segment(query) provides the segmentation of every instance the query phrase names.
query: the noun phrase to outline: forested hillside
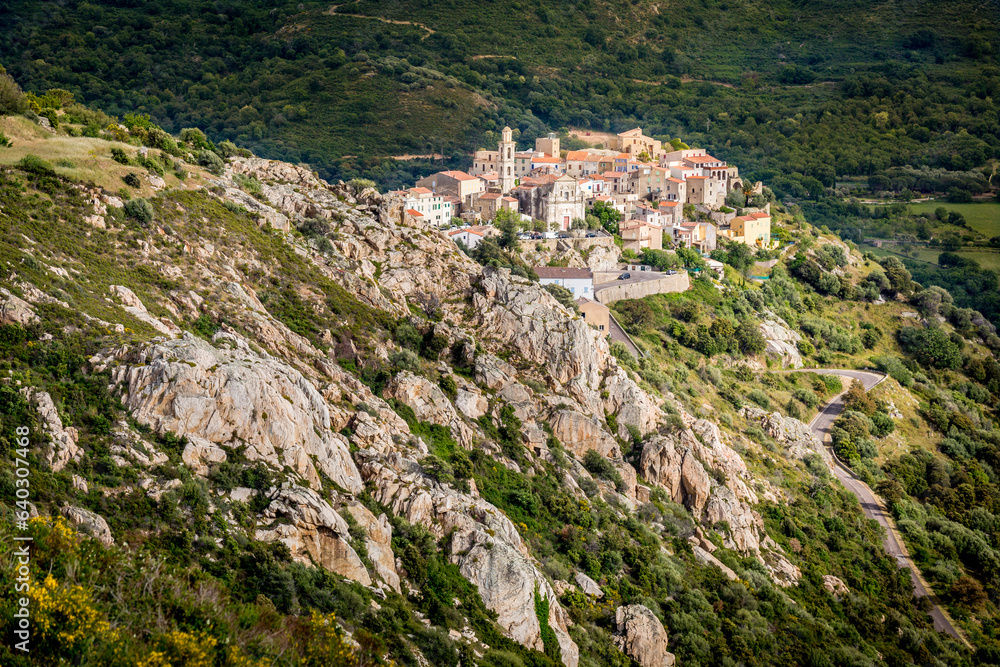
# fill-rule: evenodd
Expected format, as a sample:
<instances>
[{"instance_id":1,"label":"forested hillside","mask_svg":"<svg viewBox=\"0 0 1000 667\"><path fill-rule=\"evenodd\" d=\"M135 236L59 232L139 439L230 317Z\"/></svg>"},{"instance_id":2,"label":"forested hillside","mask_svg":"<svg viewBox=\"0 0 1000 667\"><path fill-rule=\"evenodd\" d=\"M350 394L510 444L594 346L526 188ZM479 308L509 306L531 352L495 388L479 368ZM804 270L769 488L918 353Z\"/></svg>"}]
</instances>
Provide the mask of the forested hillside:
<instances>
[{"instance_id":1,"label":"forested hillside","mask_svg":"<svg viewBox=\"0 0 1000 667\"><path fill-rule=\"evenodd\" d=\"M452 165L461 165L469 150L495 140L494 131L509 123L524 142L545 131L569 127L619 131L640 123L647 132L701 145L775 187L779 194L814 199L847 178L865 179L906 165L943 170L945 176L926 186L937 190L950 174L982 168L998 151L998 7L993 2L732 2L728 0L682 0L667 7L647 0L558 2L440 2L264 3L161 0L147 3L3 3L0 60L34 92L61 87L113 114L146 113L170 131L196 124L217 140L227 138L267 156L311 164L327 177L369 176L393 188L432 168L431 164L386 160L386 156L442 153Z\"/></svg>"}]
</instances>

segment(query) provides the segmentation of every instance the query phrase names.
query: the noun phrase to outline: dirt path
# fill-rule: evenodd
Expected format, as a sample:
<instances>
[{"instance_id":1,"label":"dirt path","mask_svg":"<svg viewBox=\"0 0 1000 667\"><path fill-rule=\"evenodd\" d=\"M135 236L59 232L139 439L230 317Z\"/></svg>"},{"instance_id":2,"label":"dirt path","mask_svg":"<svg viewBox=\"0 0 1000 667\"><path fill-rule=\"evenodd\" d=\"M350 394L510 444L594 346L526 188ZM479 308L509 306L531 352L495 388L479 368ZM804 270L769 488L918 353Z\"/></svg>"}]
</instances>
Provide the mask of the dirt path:
<instances>
[{"instance_id":1,"label":"dirt path","mask_svg":"<svg viewBox=\"0 0 1000 667\"><path fill-rule=\"evenodd\" d=\"M408 154L391 156L393 159L403 161L421 159L425 159L444 160L443 154L433 153L431 154L420 154L414 155Z\"/></svg>"},{"instance_id":2,"label":"dirt path","mask_svg":"<svg viewBox=\"0 0 1000 667\"><path fill-rule=\"evenodd\" d=\"M400 25L405 25L422 28L427 34L420 39L424 39L429 35L434 34L436 31L428 27L424 24L416 22L388 19L380 17L360 15L358 14L337 14L336 9L341 5L333 5L325 13L329 15L335 15L380 21L387 24Z\"/></svg>"}]
</instances>

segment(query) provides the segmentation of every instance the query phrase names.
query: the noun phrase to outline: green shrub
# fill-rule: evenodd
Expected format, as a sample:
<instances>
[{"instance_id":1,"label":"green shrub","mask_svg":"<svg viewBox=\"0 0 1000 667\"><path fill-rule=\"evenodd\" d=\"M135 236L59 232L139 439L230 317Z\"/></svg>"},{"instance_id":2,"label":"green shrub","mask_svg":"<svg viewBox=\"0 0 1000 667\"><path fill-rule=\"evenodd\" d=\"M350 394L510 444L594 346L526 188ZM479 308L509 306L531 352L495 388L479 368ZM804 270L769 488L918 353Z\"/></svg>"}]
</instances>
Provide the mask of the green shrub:
<instances>
[{"instance_id":1,"label":"green shrub","mask_svg":"<svg viewBox=\"0 0 1000 667\"><path fill-rule=\"evenodd\" d=\"M185 128L181 130L179 137L181 141L191 145L196 148L204 148L208 146L207 140L205 135L199 128Z\"/></svg>"},{"instance_id":2,"label":"green shrub","mask_svg":"<svg viewBox=\"0 0 1000 667\"><path fill-rule=\"evenodd\" d=\"M614 483L616 487L619 491L623 490L624 482L620 474L609 459L601 455L593 449L589 449L585 454L583 461L583 465L590 473Z\"/></svg>"},{"instance_id":3,"label":"green shrub","mask_svg":"<svg viewBox=\"0 0 1000 667\"><path fill-rule=\"evenodd\" d=\"M143 225L149 224L153 218L153 207L146 199L140 198L134 198L125 203L124 211L127 216Z\"/></svg>"},{"instance_id":4,"label":"green shrub","mask_svg":"<svg viewBox=\"0 0 1000 667\"><path fill-rule=\"evenodd\" d=\"M210 172L215 175L221 175L224 169L224 161L215 152L208 150L202 150L197 153L196 159L198 164L204 167Z\"/></svg>"},{"instance_id":5,"label":"green shrub","mask_svg":"<svg viewBox=\"0 0 1000 667\"><path fill-rule=\"evenodd\" d=\"M766 410L770 409L770 401L767 395L762 391L757 389L753 389L746 395L749 399L761 407Z\"/></svg>"},{"instance_id":6,"label":"green shrub","mask_svg":"<svg viewBox=\"0 0 1000 667\"><path fill-rule=\"evenodd\" d=\"M134 172L130 172L122 177L123 182L127 185L133 188L137 189L141 187L141 182L138 176Z\"/></svg>"},{"instance_id":7,"label":"green shrub","mask_svg":"<svg viewBox=\"0 0 1000 667\"><path fill-rule=\"evenodd\" d=\"M31 154L27 154L20 160L18 164L20 168L26 171L41 174L54 174L54 169L50 163L35 155Z\"/></svg>"},{"instance_id":8,"label":"green shrub","mask_svg":"<svg viewBox=\"0 0 1000 667\"><path fill-rule=\"evenodd\" d=\"M131 161L126 151L119 147L112 147L110 151L112 159L120 164L127 165L131 163Z\"/></svg>"},{"instance_id":9,"label":"green shrub","mask_svg":"<svg viewBox=\"0 0 1000 667\"><path fill-rule=\"evenodd\" d=\"M17 83L9 74L4 73L0 73L0 115L14 115L23 113L28 109L28 105L26 97Z\"/></svg>"},{"instance_id":10,"label":"green shrub","mask_svg":"<svg viewBox=\"0 0 1000 667\"><path fill-rule=\"evenodd\" d=\"M11 147L12 143L8 137L0 130L0 148L7 147Z\"/></svg>"}]
</instances>

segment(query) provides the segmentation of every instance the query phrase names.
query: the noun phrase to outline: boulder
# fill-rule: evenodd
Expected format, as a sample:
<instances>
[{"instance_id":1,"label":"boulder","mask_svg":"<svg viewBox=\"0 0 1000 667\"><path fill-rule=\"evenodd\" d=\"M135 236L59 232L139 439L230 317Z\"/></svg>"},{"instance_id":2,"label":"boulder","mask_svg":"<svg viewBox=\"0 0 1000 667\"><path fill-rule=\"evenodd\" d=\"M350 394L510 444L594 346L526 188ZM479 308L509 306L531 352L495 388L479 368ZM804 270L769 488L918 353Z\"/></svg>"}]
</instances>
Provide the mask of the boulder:
<instances>
[{"instance_id":1,"label":"boulder","mask_svg":"<svg viewBox=\"0 0 1000 667\"><path fill-rule=\"evenodd\" d=\"M582 591L587 595L598 599L602 598L604 594L600 587L595 581L585 574L581 572L577 572L574 578L575 581Z\"/></svg>"},{"instance_id":2,"label":"boulder","mask_svg":"<svg viewBox=\"0 0 1000 667\"><path fill-rule=\"evenodd\" d=\"M112 285L108 288L111 294L117 296L121 300L123 309L137 319L147 324L159 333L171 336L178 335L182 332L177 326L168 320L154 318L147 310L143 303L129 288L118 285Z\"/></svg>"},{"instance_id":3,"label":"boulder","mask_svg":"<svg viewBox=\"0 0 1000 667\"><path fill-rule=\"evenodd\" d=\"M796 345L801 339L801 335L789 327L783 320L770 312L771 317L760 324L760 330L766 342L765 354L781 361L783 367L803 368L803 361Z\"/></svg>"},{"instance_id":4,"label":"boulder","mask_svg":"<svg viewBox=\"0 0 1000 667\"><path fill-rule=\"evenodd\" d=\"M844 596L851 592L844 582L838 577L830 575L823 575L822 579L824 589L839 601Z\"/></svg>"},{"instance_id":5,"label":"boulder","mask_svg":"<svg viewBox=\"0 0 1000 667\"><path fill-rule=\"evenodd\" d=\"M642 605L629 605L620 607L616 611L616 631L613 637L615 645L642 667L673 667L675 660L674 655L668 651L668 635L661 622L650 609Z\"/></svg>"},{"instance_id":6,"label":"boulder","mask_svg":"<svg viewBox=\"0 0 1000 667\"><path fill-rule=\"evenodd\" d=\"M592 449L602 456L607 457L621 457L621 452L618 443L597 420L572 410L559 410L551 417L551 424L554 435L565 448L581 459L585 456L586 451Z\"/></svg>"},{"instance_id":7,"label":"boulder","mask_svg":"<svg viewBox=\"0 0 1000 667\"><path fill-rule=\"evenodd\" d=\"M755 406L746 406L741 409L741 415L750 421L760 425L766 434L780 444L784 445L789 456L796 459L801 459L811 453L817 453L828 459L830 455L827 449L821 445L815 435L808 426L799 420L791 417L787 417L778 412L769 413Z\"/></svg>"},{"instance_id":8,"label":"boulder","mask_svg":"<svg viewBox=\"0 0 1000 667\"><path fill-rule=\"evenodd\" d=\"M110 529L105 519L99 515L88 510L82 508L66 505L62 510L62 514L80 530L98 540L106 546L110 546L114 544L114 540Z\"/></svg>"},{"instance_id":9,"label":"boulder","mask_svg":"<svg viewBox=\"0 0 1000 667\"><path fill-rule=\"evenodd\" d=\"M39 321L38 317L29 303L12 294L9 290L0 287L0 324L15 324L26 325Z\"/></svg>"}]
</instances>

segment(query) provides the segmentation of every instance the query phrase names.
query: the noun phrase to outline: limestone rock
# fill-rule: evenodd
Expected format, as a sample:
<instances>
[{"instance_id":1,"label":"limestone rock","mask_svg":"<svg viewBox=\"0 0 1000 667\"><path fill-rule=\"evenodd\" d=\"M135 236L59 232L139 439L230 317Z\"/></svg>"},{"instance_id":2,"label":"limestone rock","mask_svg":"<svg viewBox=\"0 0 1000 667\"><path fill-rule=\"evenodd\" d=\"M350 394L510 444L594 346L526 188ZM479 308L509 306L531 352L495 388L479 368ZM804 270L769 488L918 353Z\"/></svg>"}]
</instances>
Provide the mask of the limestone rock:
<instances>
[{"instance_id":1,"label":"limestone rock","mask_svg":"<svg viewBox=\"0 0 1000 667\"><path fill-rule=\"evenodd\" d=\"M476 420L487 412L489 405L488 399L477 390L475 391L459 387L455 401L455 405L461 413L471 420Z\"/></svg>"},{"instance_id":2,"label":"limestone rock","mask_svg":"<svg viewBox=\"0 0 1000 667\"><path fill-rule=\"evenodd\" d=\"M62 510L63 515L78 528L83 532L95 538L106 546L110 546L114 544L114 540L110 529L105 519L99 515L88 510L82 508L66 505Z\"/></svg>"},{"instance_id":3,"label":"limestone rock","mask_svg":"<svg viewBox=\"0 0 1000 667\"><path fill-rule=\"evenodd\" d=\"M615 643L624 653L632 658L642 667L672 667L675 663L675 656L668 651L668 635L661 622L650 609L642 605L629 605L620 607L616 611L616 631L613 637Z\"/></svg>"},{"instance_id":4,"label":"limestone rock","mask_svg":"<svg viewBox=\"0 0 1000 667\"><path fill-rule=\"evenodd\" d=\"M712 565L720 569L729 579L734 581L739 579L738 575L730 568L717 559L716 557L698 545L692 545L692 549L697 560L707 565Z\"/></svg>"},{"instance_id":5,"label":"limestone rock","mask_svg":"<svg viewBox=\"0 0 1000 667\"><path fill-rule=\"evenodd\" d=\"M781 361L783 367L799 368L803 367L803 361L796 345L801 339L801 335L789 327L782 319L771 313L771 317L760 324L760 329L766 341L765 354Z\"/></svg>"},{"instance_id":6,"label":"limestone rock","mask_svg":"<svg viewBox=\"0 0 1000 667\"><path fill-rule=\"evenodd\" d=\"M22 390L35 406L43 426L49 438L49 443L44 449L43 457L54 472L60 471L71 461L79 461L83 455L83 451L78 445L79 434L75 427L64 427L52 398L47 392L27 390Z\"/></svg>"}]
</instances>

